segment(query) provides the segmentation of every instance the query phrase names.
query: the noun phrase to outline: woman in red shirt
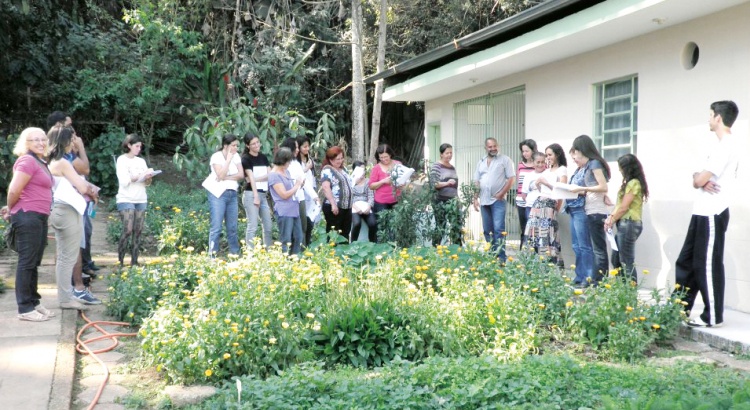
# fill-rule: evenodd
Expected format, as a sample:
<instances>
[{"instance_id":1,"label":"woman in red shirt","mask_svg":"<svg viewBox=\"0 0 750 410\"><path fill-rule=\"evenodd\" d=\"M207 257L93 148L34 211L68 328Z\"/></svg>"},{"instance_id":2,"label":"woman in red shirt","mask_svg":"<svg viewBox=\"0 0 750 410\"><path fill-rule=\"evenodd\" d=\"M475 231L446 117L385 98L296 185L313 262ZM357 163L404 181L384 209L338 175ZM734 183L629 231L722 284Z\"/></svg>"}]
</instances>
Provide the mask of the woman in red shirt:
<instances>
[{"instance_id":1,"label":"woman in red shirt","mask_svg":"<svg viewBox=\"0 0 750 410\"><path fill-rule=\"evenodd\" d=\"M398 201L399 190L394 188L394 180L391 174L395 166L401 164L399 161L393 160L395 154L391 147L385 144L378 146L375 153L375 157L378 163L372 168L369 184L370 189L374 191L374 205L373 210L377 221L379 212L388 209L392 209ZM377 223L375 229L377 233ZM377 241L380 242L380 237Z\"/></svg>"}]
</instances>

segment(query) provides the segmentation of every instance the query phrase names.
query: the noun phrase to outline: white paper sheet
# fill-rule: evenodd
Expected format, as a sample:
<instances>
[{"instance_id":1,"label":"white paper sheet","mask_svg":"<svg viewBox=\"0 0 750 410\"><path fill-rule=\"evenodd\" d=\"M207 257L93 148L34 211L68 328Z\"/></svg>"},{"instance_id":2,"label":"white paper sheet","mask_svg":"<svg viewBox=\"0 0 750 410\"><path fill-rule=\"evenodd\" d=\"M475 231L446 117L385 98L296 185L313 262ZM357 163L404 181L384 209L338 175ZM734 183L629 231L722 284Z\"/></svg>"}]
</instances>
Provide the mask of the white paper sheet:
<instances>
[{"instance_id":1,"label":"white paper sheet","mask_svg":"<svg viewBox=\"0 0 750 410\"><path fill-rule=\"evenodd\" d=\"M256 190L268 191L268 184L267 180L265 181L258 181L258 178L264 176L268 174L268 167L264 166L254 166L252 170L255 180L256 184Z\"/></svg>"}]
</instances>

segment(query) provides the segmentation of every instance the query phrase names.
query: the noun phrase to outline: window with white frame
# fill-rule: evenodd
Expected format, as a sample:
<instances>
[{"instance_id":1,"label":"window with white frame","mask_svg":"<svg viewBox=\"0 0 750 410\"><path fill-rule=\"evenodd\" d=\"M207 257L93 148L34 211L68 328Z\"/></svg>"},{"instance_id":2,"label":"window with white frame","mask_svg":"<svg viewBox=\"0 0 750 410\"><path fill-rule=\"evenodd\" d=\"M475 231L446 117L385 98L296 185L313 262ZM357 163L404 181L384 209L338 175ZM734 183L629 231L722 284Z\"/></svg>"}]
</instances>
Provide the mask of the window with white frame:
<instances>
[{"instance_id":1,"label":"window with white frame","mask_svg":"<svg viewBox=\"0 0 750 410\"><path fill-rule=\"evenodd\" d=\"M597 144L604 159L608 161L615 161L621 156L628 153L636 154L637 142L638 77L634 76L595 85L595 112L594 139Z\"/></svg>"}]
</instances>

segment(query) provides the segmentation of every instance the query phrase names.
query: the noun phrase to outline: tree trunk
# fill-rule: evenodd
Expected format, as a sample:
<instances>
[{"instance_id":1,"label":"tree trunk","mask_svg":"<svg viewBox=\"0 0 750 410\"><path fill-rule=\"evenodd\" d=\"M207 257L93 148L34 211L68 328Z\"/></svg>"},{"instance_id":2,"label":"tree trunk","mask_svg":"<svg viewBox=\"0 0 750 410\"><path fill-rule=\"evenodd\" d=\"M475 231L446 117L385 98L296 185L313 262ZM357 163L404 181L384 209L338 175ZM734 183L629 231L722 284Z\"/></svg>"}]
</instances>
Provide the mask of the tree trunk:
<instances>
[{"instance_id":1,"label":"tree trunk","mask_svg":"<svg viewBox=\"0 0 750 410\"><path fill-rule=\"evenodd\" d=\"M372 120L368 158L373 163L375 163L374 154L379 144L379 134L381 119L382 96L384 85L382 80L377 80L375 86L375 90L372 115ZM381 0L380 6L379 29L379 34L377 54L377 72L384 71L387 22L386 20L387 10L387 0Z\"/></svg>"},{"instance_id":2,"label":"tree trunk","mask_svg":"<svg viewBox=\"0 0 750 410\"><path fill-rule=\"evenodd\" d=\"M362 55L361 37L362 31L362 17L361 0L352 0L352 99L352 156L354 160L364 160L364 127L365 119L364 104L366 96L363 80Z\"/></svg>"}]
</instances>

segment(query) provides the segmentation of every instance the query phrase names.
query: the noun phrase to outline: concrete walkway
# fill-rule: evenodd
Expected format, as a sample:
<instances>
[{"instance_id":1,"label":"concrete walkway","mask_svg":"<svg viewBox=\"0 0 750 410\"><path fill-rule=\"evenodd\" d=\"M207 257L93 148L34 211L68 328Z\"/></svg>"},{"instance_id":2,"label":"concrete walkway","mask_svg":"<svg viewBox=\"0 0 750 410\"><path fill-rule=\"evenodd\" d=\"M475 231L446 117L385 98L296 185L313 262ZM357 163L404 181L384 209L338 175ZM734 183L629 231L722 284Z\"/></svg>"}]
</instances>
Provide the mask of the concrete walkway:
<instances>
[{"instance_id":1,"label":"concrete walkway","mask_svg":"<svg viewBox=\"0 0 750 410\"><path fill-rule=\"evenodd\" d=\"M50 241L45 253L39 281L43 304L58 314L47 322L35 323L18 321L14 292L12 288L17 255L8 251L0 256L0 275L11 288L0 296L0 409L41 410L45 409L62 410L87 408L94 396L103 377L100 366L90 357L75 354L75 335L84 323L77 311L61 311L57 306L54 273L54 241ZM726 310L724 327L716 329L696 329L684 327L681 332L683 337L736 354L750 354L750 314ZM106 214L99 214L94 221L94 232L92 241L94 258L99 266L115 266L116 254L106 242ZM95 409L104 410L126 408L117 401L129 392L118 384L122 376L113 375ZM111 270L105 267L91 287L94 294L106 300L106 282L104 278ZM111 368L119 366L124 356L116 351L99 355ZM110 320L104 313L104 306L96 306L85 312L91 320ZM693 349L701 355L710 357L712 350L704 345ZM93 349L109 346L109 341L93 344ZM119 329L130 333L133 329ZM695 311L700 311L701 306L696 306Z\"/></svg>"}]
</instances>

